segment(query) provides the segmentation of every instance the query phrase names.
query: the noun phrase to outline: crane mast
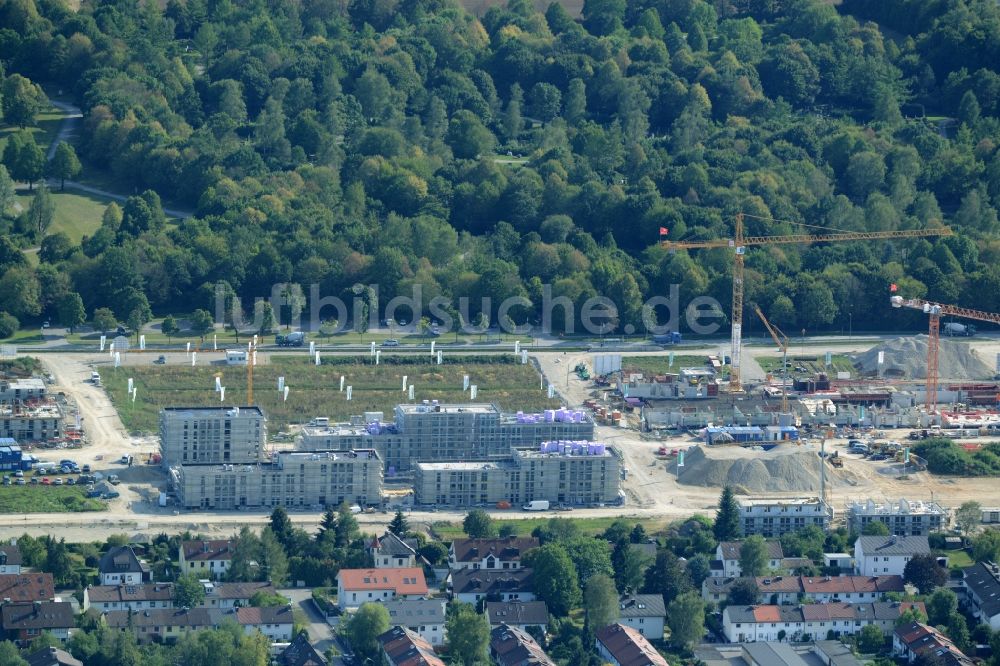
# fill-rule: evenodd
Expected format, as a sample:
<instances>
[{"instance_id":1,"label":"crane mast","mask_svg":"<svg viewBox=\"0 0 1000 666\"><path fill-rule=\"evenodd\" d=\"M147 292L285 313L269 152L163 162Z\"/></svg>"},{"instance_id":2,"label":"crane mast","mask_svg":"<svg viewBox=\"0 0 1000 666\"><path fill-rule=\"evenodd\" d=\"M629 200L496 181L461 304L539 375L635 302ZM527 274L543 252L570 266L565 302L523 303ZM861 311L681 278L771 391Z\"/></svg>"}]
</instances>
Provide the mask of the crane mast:
<instances>
[{"instance_id":1,"label":"crane mast","mask_svg":"<svg viewBox=\"0 0 1000 666\"><path fill-rule=\"evenodd\" d=\"M789 341L788 337L778 328L769 322L759 307L755 303L754 308L756 313L772 337L782 353L782 369L783 373L782 386L782 403L781 405L782 413L788 413L787 384L788 365L787 356Z\"/></svg>"},{"instance_id":2,"label":"crane mast","mask_svg":"<svg viewBox=\"0 0 1000 666\"><path fill-rule=\"evenodd\" d=\"M732 239L714 239L699 241L660 241L662 246L669 249L686 249L731 247L734 251L732 310L730 392L741 392L741 355L744 288L744 257L747 246L790 244L807 244L821 242L915 238L952 235L952 230L947 227L911 230L817 234L797 234L778 236L744 236L744 213L737 213L734 225L734 235Z\"/></svg>"},{"instance_id":3,"label":"crane mast","mask_svg":"<svg viewBox=\"0 0 1000 666\"><path fill-rule=\"evenodd\" d=\"M946 315L1000 324L1000 314L992 313L965 308L953 305L935 303L919 299L905 299L900 296L891 296L890 301L891 306L895 308L906 308L919 310L929 315L929 324L927 358L927 370L925 406L929 415L937 410L937 397L939 377L940 317Z\"/></svg>"}]
</instances>

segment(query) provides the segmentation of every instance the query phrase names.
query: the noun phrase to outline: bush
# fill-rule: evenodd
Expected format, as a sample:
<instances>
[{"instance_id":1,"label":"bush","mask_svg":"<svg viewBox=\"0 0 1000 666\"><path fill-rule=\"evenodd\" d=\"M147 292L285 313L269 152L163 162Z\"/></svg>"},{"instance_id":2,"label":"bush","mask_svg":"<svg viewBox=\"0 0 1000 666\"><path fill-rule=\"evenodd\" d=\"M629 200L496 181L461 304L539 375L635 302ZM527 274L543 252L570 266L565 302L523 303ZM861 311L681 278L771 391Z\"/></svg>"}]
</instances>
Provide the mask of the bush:
<instances>
[{"instance_id":1,"label":"bush","mask_svg":"<svg viewBox=\"0 0 1000 666\"><path fill-rule=\"evenodd\" d=\"M20 323L16 317L6 312L0 312L0 338L9 338L15 334L19 329Z\"/></svg>"}]
</instances>

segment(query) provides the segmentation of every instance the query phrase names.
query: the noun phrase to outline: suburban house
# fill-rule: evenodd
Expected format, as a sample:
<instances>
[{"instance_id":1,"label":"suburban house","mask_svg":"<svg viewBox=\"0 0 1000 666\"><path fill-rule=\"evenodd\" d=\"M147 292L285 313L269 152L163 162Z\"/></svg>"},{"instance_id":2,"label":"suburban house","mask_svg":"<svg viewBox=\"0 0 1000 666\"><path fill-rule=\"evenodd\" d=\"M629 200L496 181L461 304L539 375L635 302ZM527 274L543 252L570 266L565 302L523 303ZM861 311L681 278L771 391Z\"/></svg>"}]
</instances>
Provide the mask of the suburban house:
<instances>
[{"instance_id":1,"label":"suburban house","mask_svg":"<svg viewBox=\"0 0 1000 666\"><path fill-rule=\"evenodd\" d=\"M18 602L50 601L55 599L53 576L49 573L6 574L0 575L0 600Z\"/></svg>"},{"instance_id":2,"label":"suburban house","mask_svg":"<svg viewBox=\"0 0 1000 666\"><path fill-rule=\"evenodd\" d=\"M791 576L759 577L755 579L758 591L758 602L762 604L785 605L798 603L802 598L807 597L817 603L844 601L849 602L872 602L884 600L889 592L904 592L904 583L901 576L849 576L829 577ZM729 591L740 578L732 579L708 578L702 583L702 596L704 600L718 603L728 601Z\"/></svg>"},{"instance_id":3,"label":"suburban house","mask_svg":"<svg viewBox=\"0 0 1000 666\"><path fill-rule=\"evenodd\" d=\"M67 652L52 646L48 646L30 654L23 658L29 666L83 666L83 662L75 658Z\"/></svg>"},{"instance_id":4,"label":"suburban house","mask_svg":"<svg viewBox=\"0 0 1000 666\"><path fill-rule=\"evenodd\" d=\"M416 552L416 539L403 539L391 532L387 531L382 537L373 537L366 548L374 563L375 568L405 568L418 566L418 556Z\"/></svg>"},{"instance_id":5,"label":"suburban house","mask_svg":"<svg viewBox=\"0 0 1000 666\"><path fill-rule=\"evenodd\" d=\"M966 592L965 603L969 611L980 623L987 624L994 630L1000 629L1000 566L992 563L979 563L963 569L963 585Z\"/></svg>"},{"instance_id":6,"label":"suburban house","mask_svg":"<svg viewBox=\"0 0 1000 666\"><path fill-rule=\"evenodd\" d=\"M179 551L179 564L182 573L194 573L201 578L219 579L225 574L231 562L234 545L233 540L192 540L182 542Z\"/></svg>"},{"instance_id":7,"label":"suburban house","mask_svg":"<svg viewBox=\"0 0 1000 666\"><path fill-rule=\"evenodd\" d=\"M188 609L155 609L140 611L109 611L102 616L108 627L125 630L130 628L140 642L173 642L189 631L215 628L227 620L233 620L244 628L245 633L250 634L258 631L268 637L271 642L287 642L291 640L293 627L292 611L289 605L280 607L217 609L200 608Z\"/></svg>"},{"instance_id":8,"label":"suburban house","mask_svg":"<svg viewBox=\"0 0 1000 666\"><path fill-rule=\"evenodd\" d=\"M128 546L120 546L112 548L100 558L98 569L102 585L115 585L119 584L136 585L147 582L151 579L150 570L147 564L139 559L132 548Z\"/></svg>"},{"instance_id":9,"label":"suburban house","mask_svg":"<svg viewBox=\"0 0 1000 666\"><path fill-rule=\"evenodd\" d=\"M17 545L2 545L0 548L0 574L17 574L21 573L22 558L21 553Z\"/></svg>"},{"instance_id":10,"label":"suburban house","mask_svg":"<svg viewBox=\"0 0 1000 666\"><path fill-rule=\"evenodd\" d=\"M82 609L86 611L92 608L101 612L117 610L127 610L138 611L148 609L173 607L173 585L168 583L149 583L137 585L111 585L89 586L84 590Z\"/></svg>"},{"instance_id":11,"label":"suburban house","mask_svg":"<svg viewBox=\"0 0 1000 666\"><path fill-rule=\"evenodd\" d=\"M20 602L4 603L0 609L0 622L6 639L14 641L21 646L29 644L43 632L49 632L58 639L64 641L68 639L76 625L72 604L68 602L36 601L34 602Z\"/></svg>"},{"instance_id":12,"label":"suburban house","mask_svg":"<svg viewBox=\"0 0 1000 666\"><path fill-rule=\"evenodd\" d=\"M521 557L529 550L540 546L538 538L510 536L503 538L466 538L453 540L449 552L449 568L453 571L467 569L505 570L521 568Z\"/></svg>"},{"instance_id":13,"label":"suburban house","mask_svg":"<svg viewBox=\"0 0 1000 666\"><path fill-rule=\"evenodd\" d=\"M128 610L136 611L157 608L175 608L173 583L146 583L138 585L112 585L90 586L84 590L83 611L92 608L99 611ZM270 582L247 582L217 583L202 579L205 595L198 607L227 609L242 606L249 606L251 597L257 592L274 595L275 589Z\"/></svg>"},{"instance_id":14,"label":"suburban house","mask_svg":"<svg viewBox=\"0 0 1000 666\"><path fill-rule=\"evenodd\" d=\"M276 662L278 666L328 666L328 662L324 656L318 652L315 648L309 641L307 633L303 631L297 635L285 649L280 654L277 658Z\"/></svg>"},{"instance_id":15,"label":"suburban house","mask_svg":"<svg viewBox=\"0 0 1000 666\"><path fill-rule=\"evenodd\" d=\"M641 633L631 627L619 623L615 623L599 629L596 635L596 648L602 658L613 666L669 666L666 661Z\"/></svg>"},{"instance_id":16,"label":"suburban house","mask_svg":"<svg viewBox=\"0 0 1000 666\"><path fill-rule=\"evenodd\" d=\"M652 640L663 640L666 613L663 595L656 594L634 594L622 596L619 601L619 623L637 630L646 638Z\"/></svg>"},{"instance_id":17,"label":"suburban house","mask_svg":"<svg viewBox=\"0 0 1000 666\"><path fill-rule=\"evenodd\" d=\"M377 639L381 645L382 659L384 666L445 666L444 662L438 656L431 645L416 633L403 627L397 626L380 635Z\"/></svg>"},{"instance_id":18,"label":"suburban house","mask_svg":"<svg viewBox=\"0 0 1000 666\"><path fill-rule=\"evenodd\" d=\"M504 625L523 632L536 631L544 634L548 625L549 617L546 603L542 601L521 601L487 601L486 606L486 614L492 628Z\"/></svg>"},{"instance_id":19,"label":"suburban house","mask_svg":"<svg viewBox=\"0 0 1000 666\"><path fill-rule=\"evenodd\" d=\"M926 613L923 602L881 602L853 604L837 602L794 606L763 605L743 606L728 606L723 612L723 632L730 642L778 641L787 640L807 640L859 633L864 626L874 624L888 634L893 628L895 622L902 613L914 608Z\"/></svg>"},{"instance_id":20,"label":"suburban house","mask_svg":"<svg viewBox=\"0 0 1000 666\"><path fill-rule=\"evenodd\" d=\"M555 662L547 655L533 637L525 631L517 628L503 624L492 629L490 636L490 655L493 662L497 666L555 666Z\"/></svg>"},{"instance_id":21,"label":"suburban house","mask_svg":"<svg viewBox=\"0 0 1000 666\"><path fill-rule=\"evenodd\" d=\"M453 597L464 603L476 603L488 596L504 601L535 601L532 583L533 571L530 567L506 570L460 569L452 573L450 590Z\"/></svg>"},{"instance_id":22,"label":"suburban house","mask_svg":"<svg viewBox=\"0 0 1000 666\"><path fill-rule=\"evenodd\" d=\"M740 555L742 547L742 541L719 542L716 550L715 561L712 562L711 571L712 576L728 578L740 577L743 573L740 564ZM777 570L782 567L783 551L779 541L766 541L767 553L767 567L771 570Z\"/></svg>"},{"instance_id":23,"label":"suburban house","mask_svg":"<svg viewBox=\"0 0 1000 666\"><path fill-rule=\"evenodd\" d=\"M975 662L958 649L951 640L932 627L921 623L913 622L896 628L893 633L893 654L911 664L920 658L937 666L972 666Z\"/></svg>"},{"instance_id":24,"label":"suburban house","mask_svg":"<svg viewBox=\"0 0 1000 666\"><path fill-rule=\"evenodd\" d=\"M854 545L854 554L856 573L866 576L887 575L903 575L906 564L914 555L931 554L927 536L893 536L859 536Z\"/></svg>"},{"instance_id":25,"label":"suburban house","mask_svg":"<svg viewBox=\"0 0 1000 666\"><path fill-rule=\"evenodd\" d=\"M446 620L446 601L442 599L395 599L381 603L389 613L391 625L404 627L418 634L429 643L434 646L444 645L446 636L445 626Z\"/></svg>"},{"instance_id":26,"label":"suburban house","mask_svg":"<svg viewBox=\"0 0 1000 666\"><path fill-rule=\"evenodd\" d=\"M365 602L382 602L392 599L419 599L428 597L428 589L422 568L413 567L407 568L361 569L342 569L337 573L338 603L341 610L358 607Z\"/></svg>"}]
</instances>

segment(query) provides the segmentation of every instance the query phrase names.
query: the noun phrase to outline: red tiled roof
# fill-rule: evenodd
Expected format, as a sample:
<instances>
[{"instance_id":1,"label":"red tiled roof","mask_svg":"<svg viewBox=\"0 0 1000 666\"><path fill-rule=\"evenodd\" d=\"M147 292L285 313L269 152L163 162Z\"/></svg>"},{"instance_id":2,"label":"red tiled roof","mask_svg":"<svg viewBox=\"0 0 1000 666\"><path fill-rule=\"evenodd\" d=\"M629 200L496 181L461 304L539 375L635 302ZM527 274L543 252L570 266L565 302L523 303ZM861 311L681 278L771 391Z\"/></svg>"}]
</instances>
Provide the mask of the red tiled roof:
<instances>
[{"instance_id":1,"label":"red tiled roof","mask_svg":"<svg viewBox=\"0 0 1000 666\"><path fill-rule=\"evenodd\" d=\"M0 574L0 600L10 599L11 602L54 600L54 586L52 574L48 573L24 573L20 574Z\"/></svg>"},{"instance_id":2,"label":"red tiled roof","mask_svg":"<svg viewBox=\"0 0 1000 666\"><path fill-rule=\"evenodd\" d=\"M633 628L618 623L601 628L597 633L597 639L615 659L622 666L670 666L667 662L640 632Z\"/></svg>"},{"instance_id":3,"label":"red tiled roof","mask_svg":"<svg viewBox=\"0 0 1000 666\"><path fill-rule=\"evenodd\" d=\"M195 540L191 541L184 541L181 546L186 561L217 560L230 560L232 557L232 552L234 545L233 540Z\"/></svg>"},{"instance_id":4,"label":"red tiled roof","mask_svg":"<svg viewBox=\"0 0 1000 666\"><path fill-rule=\"evenodd\" d=\"M414 567L406 568L360 569L341 569L337 575L343 589L368 591L377 590L392 590L398 595L428 595L428 590L424 575L423 569Z\"/></svg>"},{"instance_id":5,"label":"red tiled roof","mask_svg":"<svg viewBox=\"0 0 1000 666\"><path fill-rule=\"evenodd\" d=\"M780 611L777 606L768 605L766 606L759 606L753 609L754 618L758 622L776 622L780 621Z\"/></svg>"}]
</instances>

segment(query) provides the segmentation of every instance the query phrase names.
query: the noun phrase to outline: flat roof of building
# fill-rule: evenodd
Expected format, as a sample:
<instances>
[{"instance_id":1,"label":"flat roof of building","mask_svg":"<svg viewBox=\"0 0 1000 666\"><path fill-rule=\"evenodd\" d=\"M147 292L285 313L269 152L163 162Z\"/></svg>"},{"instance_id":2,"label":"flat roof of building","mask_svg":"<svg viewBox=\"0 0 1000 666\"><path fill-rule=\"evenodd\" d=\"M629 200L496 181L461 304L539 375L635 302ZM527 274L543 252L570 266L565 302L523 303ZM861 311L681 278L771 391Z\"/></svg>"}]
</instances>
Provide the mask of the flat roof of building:
<instances>
[{"instance_id":1,"label":"flat roof of building","mask_svg":"<svg viewBox=\"0 0 1000 666\"><path fill-rule=\"evenodd\" d=\"M416 468L420 470L428 472L441 471L469 471L471 472L514 467L512 461L508 460L499 460L501 461L436 462L429 463L423 462L417 463Z\"/></svg>"},{"instance_id":2,"label":"flat roof of building","mask_svg":"<svg viewBox=\"0 0 1000 666\"><path fill-rule=\"evenodd\" d=\"M772 497L737 497L738 504L742 506L755 506L796 505L819 504L821 500L816 496L801 496L797 497L782 497L778 498Z\"/></svg>"},{"instance_id":3,"label":"flat roof of building","mask_svg":"<svg viewBox=\"0 0 1000 666\"><path fill-rule=\"evenodd\" d=\"M419 403L404 403L397 405L397 409L405 414L424 413L447 413L451 414L464 413L485 413L500 414L500 409L496 404L484 403L447 404Z\"/></svg>"},{"instance_id":4,"label":"flat roof of building","mask_svg":"<svg viewBox=\"0 0 1000 666\"><path fill-rule=\"evenodd\" d=\"M257 406L244 406L228 405L230 406L210 407L182 407L178 406L161 408L163 412L179 414L188 413L192 415L199 414L208 414L238 411L242 416L244 411L254 415L264 416L263 411Z\"/></svg>"},{"instance_id":5,"label":"flat roof of building","mask_svg":"<svg viewBox=\"0 0 1000 666\"><path fill-rule=\"evenodd\" d=\"M848 503L848 512L867 515L883 515L928 514L943 515L949 512L936 502L916 500L908 500L902 498L898 501L890 501L882 503L876 502L870 499L865 501L852 501Z\"/></svg>"}]
</instances>

